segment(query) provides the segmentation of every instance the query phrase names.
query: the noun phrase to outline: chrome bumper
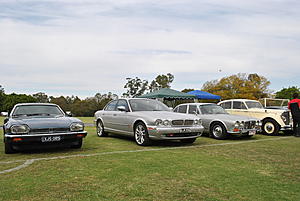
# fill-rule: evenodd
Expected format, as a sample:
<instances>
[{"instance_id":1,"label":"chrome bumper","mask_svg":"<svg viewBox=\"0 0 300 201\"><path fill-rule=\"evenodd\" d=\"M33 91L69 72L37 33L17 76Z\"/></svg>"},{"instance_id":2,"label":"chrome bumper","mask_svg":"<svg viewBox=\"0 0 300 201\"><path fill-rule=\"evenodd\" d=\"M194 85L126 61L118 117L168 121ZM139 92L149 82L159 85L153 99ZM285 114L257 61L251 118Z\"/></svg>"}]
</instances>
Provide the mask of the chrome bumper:
<instances>
[{"instance_id":1,"label":"chrome bumper","mask_svg":"<svg viewBox=\"0 0 300 201\"><path fill-rule=\"evenodd\" d=\"M148 126L148 132L150 139L165 139L172 140L170 139L176 140L194 138L196 138L201 136L204 130L204 128L203 126L183 127L162 127L152 126Z\"/></svg>"}]
</instances>

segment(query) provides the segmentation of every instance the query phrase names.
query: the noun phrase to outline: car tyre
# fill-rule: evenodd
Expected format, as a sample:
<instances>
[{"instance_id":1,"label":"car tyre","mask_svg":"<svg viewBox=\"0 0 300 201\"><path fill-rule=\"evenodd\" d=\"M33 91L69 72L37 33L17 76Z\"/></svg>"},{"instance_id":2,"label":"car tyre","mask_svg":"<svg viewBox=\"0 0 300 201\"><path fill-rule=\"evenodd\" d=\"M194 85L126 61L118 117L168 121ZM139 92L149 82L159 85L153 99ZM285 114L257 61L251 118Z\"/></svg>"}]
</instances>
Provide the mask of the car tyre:
<instances>
[{"instance_id":1,"label":"car tyre","mask_svg":"<svg viewBox=\"0 0 300 201\"><path fill-rule=\"evenodd\" d=\"M268 135L277 135L280 129L280 127L278 123L275 120L269 119L265 120L264 119L262 126L262 128L263 134Z\"/></svg>"},{"instance_id":2,"label":"car tyre","mask_svg":"<svg viewBox=\"0 0 300 201\"><path fill-rule=\"evenodd\" d=\"M82 138L78 140L77 143L77 144L71 146L71 148L73 148L78 149L82 147Z\"/></svg>"},{"instance_id":3,"label":"car tyre","mask_svg":"<svg viewBox=\"0 0 300 201\"><path fill-rule=\"evenodd\" d=\"M102 122L100 119L98 122L97 120L96 128L97 136L100 137L105 137L109 135L104 131L104 127Z\"/></svg>"},{"instance_id":4,"label":"car tyre","mask_svg":"<svg viewBox=\"0 0 300 201\"><path fill-rule=\"evenodd\" d=\"M188 139L184 139L180 140L181 142L182 143L187 144L191 144L195 142L196 140L196 138L192 138Z\"/></svg>"},{"instance_id":5,"label":"car tyre","mask_svg":"<svg viewBox=\"0 0 300 201\"><path fill-rule=\"evenodd\" d=\"M228 136L227 131L225 127L222 123L217 122L217 123L212 124L212 126L210 128L210 136L216 139L221 140L226 139Z\"/></svg>"},{"instance_id":6,"label":"car tyre","mask_svg":"<svg viewBox=\"0 0 300 201\"><path fill-rule=\"evenodd\" d=\"M144 124L140 122L141 123L139 123L135 126L134 133L135 140L137 144L138 145L142 146L146 146L151 144L151 141L149 137L148 131L145 125L146 124Z\"/></svg>"},{"instance_id":7,"label":"car tyre","mask_svg":"<svg viewBox=\"0 0 300 201\"><path fill-rule=\"evenodd\" d=\"M11 144L7 142L5 142L5 154L9 154L16 153L16 152L13 148Z\"/></svg>"}]
</instances>

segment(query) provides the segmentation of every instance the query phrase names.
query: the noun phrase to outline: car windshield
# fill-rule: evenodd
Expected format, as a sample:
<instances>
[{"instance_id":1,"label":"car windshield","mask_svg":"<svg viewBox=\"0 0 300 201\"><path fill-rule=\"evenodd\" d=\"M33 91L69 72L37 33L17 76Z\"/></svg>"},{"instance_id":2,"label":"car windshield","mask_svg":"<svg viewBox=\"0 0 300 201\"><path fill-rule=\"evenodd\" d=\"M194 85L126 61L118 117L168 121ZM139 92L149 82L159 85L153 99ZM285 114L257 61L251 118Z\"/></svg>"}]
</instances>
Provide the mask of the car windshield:
<instances>
[{"instance_id":1,"label":"car windshield","mask_svg":"<svg viewBox=\"0 0 300 201\"><path fill-rule=\"evenodd\" d=\"M63 113L57 106L53 105L19 105L21 106L17 106L13 112L12 116L14 117L25 116L61 116L65 115Z\"/></svg>"},{"instance_id":2,"label":"car windshield","mask_svg":"<svg viewBox=\"0 0 300 201\"><path fill-rule=\"evenodd\" d=\"M255 108L261 108L262 110L263 107L261 103L257 101L245 101L246 105L247 105L248 109Z\"/></svg>"},{"instance_id":3,"label":"car windshield","mask_svg":"<svg viewBox=\"0 0 300 201\"><path fill-rule=\"evenodd\" d=\"M217 105L212 104L209 104L205 105L201 105L200 108L202 114L228 114L222 107Z\"/></svg>"},{"instance_id":4,"label":"car windshield","mask_svg":"<svg viewBox=\"0 0 300 201\"><path fill-rule=\"evenodd\" d=\"M129 102L133 112L138 111L170 111L170 109L164 104L156 100L148 99L131 99L133 100L129 100Z\"/></svg>"}]
</instances>

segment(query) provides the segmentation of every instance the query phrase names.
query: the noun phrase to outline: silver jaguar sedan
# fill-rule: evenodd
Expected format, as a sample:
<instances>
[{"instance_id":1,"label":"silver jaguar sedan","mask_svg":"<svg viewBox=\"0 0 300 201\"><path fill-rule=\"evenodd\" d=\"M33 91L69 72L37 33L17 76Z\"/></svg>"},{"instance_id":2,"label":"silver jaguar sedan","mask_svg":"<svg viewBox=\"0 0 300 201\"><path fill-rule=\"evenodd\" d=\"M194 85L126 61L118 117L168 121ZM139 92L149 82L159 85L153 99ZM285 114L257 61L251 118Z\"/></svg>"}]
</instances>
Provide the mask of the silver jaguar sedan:
<instances>
[{"instance_id":1,"label":"silver jaguar sedan","mask_svg":"<svg viewBox=\"0 0 300 201\"><path fill-rule=\"evenodd\" d=\"M236 115L232 115L226 112L222 107L212 103L190 103L186 104L181 104L174 108L174 112L188 114L196 114L202 121L204 128L204 132L209 133L210 137L218 139L224 139L231 135L235 135L246 136L250 137L256 134L261 128L261 122L256 118L247 117L243 116Z\"/></svg>"},{"instance_id":2,"label":"silver jaguar sedan","mask_svg":"<svg viewBox=\"0 0 300 201\"><path fill-rule=\"evenodd\" d=\"M137 144L143 146L150 145L152 140L180 140L184 143L193 143L197 137L201 136L204 129L198 117L194 115L182 114L178 114L173 112L165 105L157 100L137 98L128 98L124 99L113 100L106 105L103 110L97 111L95 114L95 120L97 131L97 136L102 137L107 136L108 132L126 135L133 136Z\"/></svg>"}]
</instances>

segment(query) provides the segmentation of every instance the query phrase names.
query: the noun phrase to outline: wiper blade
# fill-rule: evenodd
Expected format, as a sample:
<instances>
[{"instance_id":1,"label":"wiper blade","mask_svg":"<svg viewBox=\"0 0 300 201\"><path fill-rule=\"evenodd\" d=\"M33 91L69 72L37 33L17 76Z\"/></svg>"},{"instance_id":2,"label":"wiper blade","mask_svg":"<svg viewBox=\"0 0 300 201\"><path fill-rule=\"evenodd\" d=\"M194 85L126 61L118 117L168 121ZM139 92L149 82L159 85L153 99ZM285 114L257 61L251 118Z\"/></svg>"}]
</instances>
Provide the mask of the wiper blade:
<instances>
[{"instance_id":1,"label":"wiper blade","mask_svg":"<svg viewBox=\"0 0 300 201\"><path fill-rule=\"evenodd\" d=\"M12 115L12 117L27 116L27 114L14 114L16 115Z\"/></svg>"},{"instance_id":2,"label":"wiper blade","mask_svg":"<svg viewBox=\"0 0 300 201\"><path fill-rule=\"evenodd\" d=\"M27 114L27 116L44 116L42 115L50 116L50 114L46 113L35 113L31 114Z\"/></svg>"}]
</instances>

